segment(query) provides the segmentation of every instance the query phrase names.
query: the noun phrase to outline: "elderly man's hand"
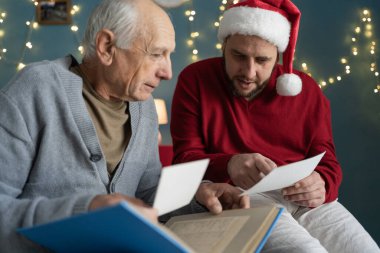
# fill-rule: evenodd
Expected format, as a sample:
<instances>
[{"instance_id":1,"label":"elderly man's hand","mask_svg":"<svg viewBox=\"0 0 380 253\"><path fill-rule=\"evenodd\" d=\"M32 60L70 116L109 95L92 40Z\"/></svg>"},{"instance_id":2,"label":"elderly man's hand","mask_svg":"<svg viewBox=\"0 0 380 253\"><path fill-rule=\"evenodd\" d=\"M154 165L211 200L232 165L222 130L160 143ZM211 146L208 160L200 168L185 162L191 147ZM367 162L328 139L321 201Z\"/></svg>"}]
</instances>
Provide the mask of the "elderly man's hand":
<instances>
[{"instance_id":1,"label":"elderly man's hand","mask_svg":"<svg viewBox=\"0 0 380 253\"><path fill-rule=\"evenodd\" d=\"M250 208L250 202L248 196L238 196L242 192L235 187L229 184L225 183L202 183L198 189L196 196L196 200L200 203L208 208L211 213L217 214L222 212L222 210L229 209Z\"/></svg>"},{"instance_id":2,"label":"elderly man's hand","mask_svg":"<svg viewBox=\"0 0 380 253\"><path fill-rule=\"evenodd\" d=\"M140 213L154 223L158 223L158 214L157 210L148 206L141 200L124 195L117 193L113 193L115 194L99 195L95 196L91 202L89 206L89 210L92 210L103 207L115 205L123 201L127 201L132 206Z\"/></svg>"},{"instance_id":3,"label":"elderly man's hand","mask_svg":"<svg viewBox=\"0 0 380 253\"><path fill-rule=\"evenodd\" d=\"M301 206L312 207L317 207L321 205L325 202L325 193L326 195L325 182L317 171L313 171L311 175L299 181L292 186L283 189L282 192L285 199L295 203Z\"/></svg>"}]
</instances>

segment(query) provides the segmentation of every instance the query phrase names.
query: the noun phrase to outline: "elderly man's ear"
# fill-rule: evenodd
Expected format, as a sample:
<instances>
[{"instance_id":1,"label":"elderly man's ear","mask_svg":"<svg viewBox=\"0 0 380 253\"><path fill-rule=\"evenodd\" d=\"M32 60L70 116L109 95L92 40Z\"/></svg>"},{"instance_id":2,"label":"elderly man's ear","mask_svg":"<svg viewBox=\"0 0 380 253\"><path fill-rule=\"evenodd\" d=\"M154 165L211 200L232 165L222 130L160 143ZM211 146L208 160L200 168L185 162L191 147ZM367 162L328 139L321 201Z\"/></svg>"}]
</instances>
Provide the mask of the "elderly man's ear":
<instances>
[{"instance_id":1,"label":"elderly man's ear","mask_svg":"<svg viewBox=\"0 0 380 253\"><path fill-rule=\"evenodd\" d=\"M107 29L101 29L103 30L99 31L96 37L96 52L99 59L104 65L108 66L112 64L113 58L114 55L116 50L115 43L115 36L113 32Z\"/></svg>"}]
</instances>

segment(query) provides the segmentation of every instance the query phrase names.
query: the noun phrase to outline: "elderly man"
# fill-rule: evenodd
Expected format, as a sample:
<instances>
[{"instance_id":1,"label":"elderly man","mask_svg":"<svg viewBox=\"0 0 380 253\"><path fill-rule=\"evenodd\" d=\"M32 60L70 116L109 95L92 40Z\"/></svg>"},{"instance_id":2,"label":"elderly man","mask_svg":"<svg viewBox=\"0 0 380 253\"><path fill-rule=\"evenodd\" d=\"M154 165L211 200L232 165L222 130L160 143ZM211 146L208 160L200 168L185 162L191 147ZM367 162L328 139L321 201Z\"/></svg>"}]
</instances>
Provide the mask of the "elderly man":
<instances>
[{"instance_id":1,"label":"elderly man","mask_svg":"<svg viewBox=\"0 0 380 253\"><path fill-rule=\"evenodd\" d=\"M0 93L0 252L40 252L44 250L16 233L16 228L36 225L124 201L128 201L153 221L157 221L156 211L143 203L151 204L158 182L161 166L159 160L157 138L158 129L157 116L151 94L161 81L172 78L170 55L175 46L173 27L166 13L150 0L104 0L97 6L88 22L83 44L85 49L84 60L80 64L71 56L53 61L47 61L31 64L21 71ZM249 207L249 198L239 198L237 189L227 184L215 184L205 183L200 186L195 199L215 213L221 212L222 207ZM204 208L195 201L185 211L194 212Z\"/></svg>"},{"instance_id":2,"label":"elderly man","mask_svg":"<svg viewBox=\"0 0 380 253\"><path fill-rule=\"evenodd\" d=\"M251 205L262 205L274 203L285 208L284 213L264 248L266 252L379 252L378 246L353 216L337 201L338 191L342 176L340 166L336 158L332 135L329 103L314 80L306 74L293 70L292 65L300 19L300 12L290 0L245 0L232 6L225 13L220 25L218 35L223 44L223 57L208 59L190 65L180 74L173 101L171 128L174 146L174 162L182 162L209 157L211 161L206 173L206 179L216 182L229 182L245 189L253 186L277 166L286 164L307 158L326 151L325 155L313 173L293 186L277 191L253 195L251 199ZM282 53L282 65L277 64Z\"/></svg>"}]
</instances>

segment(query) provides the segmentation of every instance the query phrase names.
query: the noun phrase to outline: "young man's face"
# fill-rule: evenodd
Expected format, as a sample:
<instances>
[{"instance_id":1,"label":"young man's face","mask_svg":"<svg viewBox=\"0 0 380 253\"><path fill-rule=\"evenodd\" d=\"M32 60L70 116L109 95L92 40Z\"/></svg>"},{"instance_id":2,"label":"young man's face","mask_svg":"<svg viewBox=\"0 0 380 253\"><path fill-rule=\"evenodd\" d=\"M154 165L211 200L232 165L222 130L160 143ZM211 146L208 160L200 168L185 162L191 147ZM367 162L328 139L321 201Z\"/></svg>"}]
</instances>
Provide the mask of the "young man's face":
<instances>
[{"instance_id":1,"label":"young man's face","mask_svg":"<svg viewBox=\"0 0 380 253\"><path fill-rule=\"evenodd\" d=\"M231 81L236 95L241 96L249 100L262 91L269 79L276 63L278 54L277 47L267 41L256 36L236 35L229 36L226 40L223 47L223 53L225 61L225 66L227 74Z\"/></svg>"}]
</instances>

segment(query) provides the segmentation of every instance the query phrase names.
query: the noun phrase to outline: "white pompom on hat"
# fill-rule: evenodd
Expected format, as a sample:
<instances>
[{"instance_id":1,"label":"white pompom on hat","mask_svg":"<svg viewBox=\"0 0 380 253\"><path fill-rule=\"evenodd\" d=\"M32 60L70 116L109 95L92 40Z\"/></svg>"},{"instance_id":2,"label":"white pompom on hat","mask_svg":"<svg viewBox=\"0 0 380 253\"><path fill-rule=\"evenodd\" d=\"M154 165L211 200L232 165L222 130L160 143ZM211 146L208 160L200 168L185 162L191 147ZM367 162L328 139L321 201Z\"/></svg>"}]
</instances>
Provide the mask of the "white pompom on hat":
<instances>
[{"instance_id":1,"label":"white pompom on hat","mask_svg":"<svg viewBox=\"0 0 380 253\"><path fill-rule=\"evenodd\" d=\"M298 33L301 14L297 7L289 0L245 0L231 6L224 14L219 26L218 37L220 41L224 41L226 37L234 34L249 35L254 35L264 39L277 46L279 52L282 53L282 60L285 74L280 75L277 79L276 87L278 95L287 96L294 96L300 93L302 89L302 82L299 76L293 73L293 62Z\"/></svg>"}]
</instances>

